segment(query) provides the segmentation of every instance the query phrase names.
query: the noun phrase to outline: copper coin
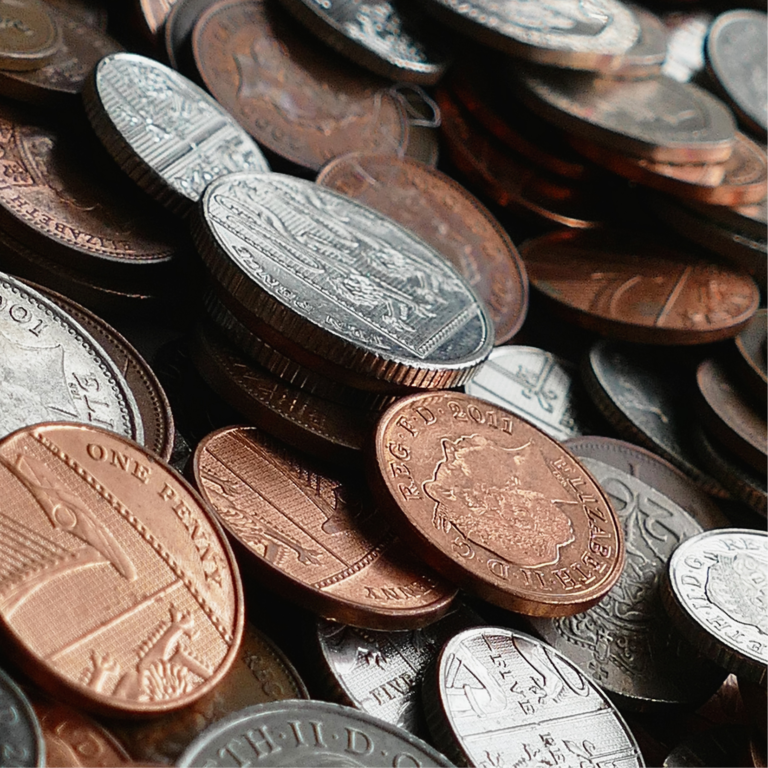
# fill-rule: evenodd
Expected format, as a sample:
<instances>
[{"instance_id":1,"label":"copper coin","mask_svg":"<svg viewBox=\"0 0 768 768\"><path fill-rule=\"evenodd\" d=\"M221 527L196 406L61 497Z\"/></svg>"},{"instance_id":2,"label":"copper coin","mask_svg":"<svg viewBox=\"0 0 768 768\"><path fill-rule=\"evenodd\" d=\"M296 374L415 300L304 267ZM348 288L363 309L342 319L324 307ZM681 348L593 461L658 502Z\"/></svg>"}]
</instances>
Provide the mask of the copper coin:
<instances>
[{"instance_id":1,"label":"copper coin","mask_svg":"<svg viewBox=\"0 0 768 768\"><path fill-rule=\"evenodd\" d=\"M0 481L5 497L12 500L1 520L8 551L3 557L0 621L16 662L32 679L58 697L82 707L106 713L159 714L183 707L205 695L223 678L236 657L243 626L242 590L234 558L218 525L209 519L204 503L184 479L137 444L96 427L64 424L26 426L0 441Z\"/></svg>"},{"instance_id":2,"label":"copper coin","mask_svg":"<svg viewBox=\"0 0 768 768\"><path fill-rule=\"evenodd\" d=\"M395 152L407 144L407 123L396 98L388 92L386 82L351 68L344 60L316 43L278 8L261 0L221 0L207 10L195 26L192 41L195 62L205 85L214 96L263 146L304 168L316 170L336 156L354 151Z\"/></svg>"},{"instance_id":3,"label":"copper coin","mask_svg":"<svg viewBox=\"0 0 768 768\"><path fill-rule=\"evenodd\" d=\"M408 125L407 138L407 143L404 149L399 149L396 154L405 156L433 167L437 165L439 154L439 142L437 129L441 121L440 109L436 102L422 89L416 85L408 83L398 83L390 89L399 99L406 116Z\"/></svg>"},{"instance_id":4,"label":"copper coin","mask_svg":"<svg viewBox=\"0 0 768 768\"><path fill-rule=\"evenodd\" d=\"M398 533L432 566L463 587L494 604L523 614L552 616L577 614L602 599L619 577L624 561L624 544L620 524L605 494L579 462L560 444L514 414L467 395L447 391L412 395L394 404L382 416L377 429L369 476L372 487L386 505Z\"/></svg>"},{"instance_id":5,"label":"copper coin","mask_svg":"<svg viewBox=\"0 0 768 768\"><path fill-rule=\"evenodd\" d=\"M768 226L768 198L752 205L732 207L713 205L681 198L685 206L711 221L736 233L740 233L748 236L755 240L766 241L766 230Z\"/></svg>"},{"instance_id":6,"label":"copper coin","mask_svg":"<svg viewBox=\"0 0 768 768\"><path fill-rule=\"evenodd\" d=\"M749 464L759 473L765 473L768 460L768 427L765 414L765 403L762 409L755 409L745 400L733 382L725 366L713 359L702 361L697 370L696 379L701 398L699 402L699 411L704 427L734 454Z\"/></svg>"},{"instance_id":7,"label":"copper coin","mask_svg":"<svg viewBox=\"0 0 768 768\"><path fill-rule=\"evenodd\" d=\"M47 0L47 4L64 13L103 32L107 31L108 16L107 9L101 5L100 0Z\"/></svg>"},{"instance_id":8,"label":"copper coin","mask_svg":"<svg viewBox=\"0 0 768 768\"><path fill-rule=\"evenodd\" d=\"M735 345L738 355L736 359L739 367L733 372L738 373L739 378L760 402L764 403L768 392L768 312L765 308L757 311L755 315L748 325L735 339Z\"/></svg>"},{"instance_id":9,"label":"copper coin","mask_svg":"<svg viewBox=\"0 0 768 768\"><path fill-rule=\"evenodd\" d=\"M446 613L456 593L455 588L421 565L418 558L405 551L372 498L340 474L335 475L254 428L232 427L214 433L199 443L191 465L198 488L259 578L285 595L327 618L373 629L408 629L427 625Z\"/></svg>"},{"instance_id":10,"label":"copper coin","mask_svg":"<svg viewBox=\"0 0 768 768\"><path fill-rule=\"evenodd\" d=\"M565 318L591 330L625 340L656 344L701 344L735 336L747 324L759 305L759 292L755 283L747 274L669 248L662 242L619 230L608 230L594 233L557 232L524 242L520 249L532 285L544 295Z\"/></svg>"},{"instance_id":11,"label":"copper coin","mask_svg":"<svg viewBox=\"0 0 768 768\"><path fill-rule=\"evenodd\" d=\"M412 160L381 155L352 154L335 159L320 172L316 183L353 198L393 219L422 238L456 267L486 304L495 328L495 344L501 344L513 337L522 324L527 310L528 296L527 276L516 249L506 232L487 209L465 189L441 172Z\"/></svg>"},{"instance_id":12,"label":"copper coin","mask_svg":"<svg viewBox=\"0 0 768 768\"><path fill-rule=\"evenodd\" d=\"M0 30L0 68L8 70L31 70L40 68L50 61L61 45L61 33L54 18L42 0L0 0L0 15L4 22Z\"/></svg>"},{"instance_id":13,"label":"copper coin","mask_svg":"<svg viewBox=\"0 0 768 768\"><path fill-rule=\"evenodd\" d=\"M186 63L186 57L191 41L191 37L195 24L202 12L215 2L215 0L175 0L168 14L163 27L163 36L165 52L168 62L173 69L180 71L185 71L181 63Z\"/></svg>"},{"instance_id":14,"label":"copper coin","mask_svg":"<svg viewBox=\"0 0 768 768\"><path fill-rule=\"evenodd\" d=\"M157 42L169 13L176 0L131 0L131 4L135 7L135 17L142 35L153 44Z\"/></svg>"}]
</instances>

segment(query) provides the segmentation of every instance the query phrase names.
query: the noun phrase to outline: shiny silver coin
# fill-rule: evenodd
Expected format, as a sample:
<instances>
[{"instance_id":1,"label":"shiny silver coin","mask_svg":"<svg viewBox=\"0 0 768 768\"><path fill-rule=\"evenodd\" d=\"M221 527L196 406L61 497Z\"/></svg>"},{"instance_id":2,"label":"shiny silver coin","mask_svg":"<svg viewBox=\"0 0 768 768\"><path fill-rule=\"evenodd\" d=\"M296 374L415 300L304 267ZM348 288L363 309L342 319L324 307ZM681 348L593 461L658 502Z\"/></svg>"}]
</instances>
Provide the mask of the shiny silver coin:
<instances>
[{"instance_id":1,"label":"shiny silver coin","mask_svg":"<svg viewBox=\"0 0 768 768\"><path fill-rule=\"evenodd\" d=\"M257 765L261 767L334 766L380 767L385 766L450 766L449 761L426 743L402 730L357 710L326 702L294 700L248 707L225 718L201 733L180 757L177 765L183 767L203 765L211 767Z\"/></svg>"},{"instance_id":2,"label":"shiny silver coin","mask_svg":"<svg viewBox=\"0 0 768 768\"><path fill-rule=\"evenodd\" d=\"M140 411L128 384L107 353L82 325L46 297L12 277L0 273L0 420L0 437L22 427L41 422L78 422L97 425L142 443L144 436Z\"/></svg>"},{"instance_id":3,"label":"shiny silver coin","mask_svg":"<svg viewBox=\"0 0 768 768\"><path fill-rule=\"evenodd\" d=\"M2 748L0 755L0 766L42 766L46 764L45 745L39 721L30 703L22 691L6 673L0 670L0 744Z\"/></svg>"},{"instance_id":4,"label":"shiny silver coin","mask_svg":"<svg viewBox=\"0 0 768 768\"><path fill-rule=\"evenodd\" d=\"M363 389L396 390L403 387L440 388L456 386L468 379L488 355L493 345L492 321L471 287L441 255L395 222L356 201L300 179L277 174L237 173L214 181L206 190L193 225L193 237L204 262L219 285L251 315L239 318L269 344L331 378Z\"/></svg>"},{"instance_id":5,"label":"shiny silver coin","mask_svg":"<svg viewBox=\"0 0 768 768\"><path fill-rule=\"evenodd\" d=\"M638 23L640 32L636 43L612 66L606 67L599 73L604 77L611 77L623 79L643 79L659 74L667 54L667 30L660 18L650 11L640 6L630 5L630 9L634 14Z\"/></svg>"},{"instance_id":6,"label":"shiny silver coin","mask_svg":"<svg viewBox=\"0 0 768 768\"><path fill-rule=\"evenodd\" d=\"M237 171L268 171L269 167L259 148L246 131L210 96L184 76L154 60L133 53L117 53L105 57L96 65L83 93L87 113L93 129L110 154L132 179L157 201L176 212L184 212L199 199L206 186L215 178Z\"/></svg>"},{"instance_id":7,"label":"shiny silver coin","mask_svg":"<svg viewBox=\"0 0 768 768\"><path fill-rule=\"evenodd\" d=\"M697 660L686 644L680 644L661 603L659 583L672 553L679 544L702 530L700 525L678 505L638 479L602 462L582 457L581 461L608 495L622 523L626 549L626 563L619 581L595 607L574 616L556 619L534 618L531 623L538 634L576 665L611 697L617 705L627 709L644 710L658 705L683 704L692 705L706 700L721 684L726 674Z\"/></svg>"},{"instance_id":8,"label":"shiny silver coin","mask_svg":"<svg viewBox=\"0 0 768 768\"><path fill-rule=\"evenodd\" d=\"M467 629L448 641L441 652L434 673L424 680L423 693L428 722L435 741L457 764L489 767L527 765L537 758L538 764L578 768L585 765L608 764L621 768L645 765L641 753L624 720L605 695L558 651L523 633L495 627Z\"/></svg>"}]
</instances>

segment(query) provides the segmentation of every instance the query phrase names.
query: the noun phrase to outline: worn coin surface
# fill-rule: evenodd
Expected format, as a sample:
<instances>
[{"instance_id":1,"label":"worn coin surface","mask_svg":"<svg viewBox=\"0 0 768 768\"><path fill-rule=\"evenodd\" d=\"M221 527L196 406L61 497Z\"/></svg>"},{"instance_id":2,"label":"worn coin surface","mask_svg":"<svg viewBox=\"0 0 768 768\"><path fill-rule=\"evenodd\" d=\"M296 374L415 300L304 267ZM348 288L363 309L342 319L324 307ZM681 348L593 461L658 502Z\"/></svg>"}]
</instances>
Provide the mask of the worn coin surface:
<instances>
[{"instance_id":1,"label":"worn coin surface","mask_svg":"<svg viewBox=\"0 0 768 768\"><path fill-rule=\"evenodd\" d=\"M262 0L221 0L207 10L195 26L192 39L195 62L205 85L218 101L266 148L306 169L317 170L334 157L353 151L395 152L407 145L408 126L399 101L389 90L389 83L351 68L347 62L312 39L278 8Z\"/></svg>"},{"instance_id":2,"label":"worn coin surface","mask_svg":"<svg viewBox=\"0 0 768 768\"><path fill-rule=\"evenodd\" d=\"M416 394L398 401L383 414L377 427L368 480L386 507L399 534L424 560L462 587L499 606L522 613L549 616L568 615L584 610L601 599L616 582L623 566L624 550L621 526L605 494L578 461L557 442L518 416L480 399L453 392Z\"/></svg>"},{"instance_id":3,"label":"worn coin surface","mask_svg":"<svg viewBox=\"0 0 768 768\"><path fill-rule=\"evenodd\" d=\"M459 385L468 379L489 353L494 341L491 320L471 287L439 253L397 223L354 200L304 180L280 174L235 173L212 182L204 193L193 228L193 237L205 264L221 287L250 312L252 330L273 346L292 349L285 353L310 367L334 369L330 376L362 388L396 390L405 387L438 388Z\"/></svg>"},{"instance_id":4,"label":"worn coin surface","mask_svg":"<svg viewBox=\"0 0 768 768\"><path fill-rule=\"evenodd\" d=\"M572 364L542 349L528 346L513 345L496 348L473 378L465 386L465 392L469 395L491 402L517 414L557 440L562 441L577 435L588 434L593 430L587 411L588 399L579 379L577 370Z\"/></svg>"},{"instance_id":5,"label":"worn coin surface","mask_svg":"<svg viewBox=\"0 0 768 768\"><path fill-rule=\"evenodd\" d=\"M626 565L617 583L597 605L575 616L552 619L532 618L532 625L539 635L576 665L611 697L617 705L628 709L641 710L673 704L695 705L704 701L720 686L725 675L717 668L699 661L687 646L681 646L662 606L659 585L671 554L680 543L702 531L701 526L679 506L637 478L596 460L582 457L582 461L608 495L622 523L626 550Z\"/></svg>"},{"instance_id":6,"label":"worn coin surface","mask_svg":"<svg viewBox=\"0 0 768 768\"><path fill-rule=\"evenodd\" d=\"M678 629L705 655L744 679L764 685L768 668L768 628L765 607L768 596L768 534L764 531L748 529L724 529L705 532L679 546L670 560L663 596L665 606Z\"/></svg>"},{"instance_id":7,"label":"worn coin surface","mask_svg":"<svg viewBox=\"0 0 768 768\"><path fill-rule=\"evenodd\" d=\"M426 626L447 611L457 590L417 562L398 541L372 498L342 473L335 474L253 427L230 427L213 433L199 443L191 464L197 486L259 578L284 595L329 618L349 624L378 629L406 629Z\"/></svg>"},{"instance_id":8,"label":"worn coin surface","mask_svg":"<svg viewBox=\"0 0 768 768\"><path fill-rule=\"evenodd\" d=\"M317 701L289 701L291 702L256 705L233 714L206 730L186 750L177 764L181 766L227 766L257 761L259 766L273 767L318 766L352 766L378 768L385 766L451 766L450 762L432 747L403 730L357 710L335 704Z\"/></svg>"},{"instance_id":9,"label":"worn coin surface","mask_svg":"<svg viewBox=\"0 0 768 768\"><path fill-rule=\"evenodd\" d=\"M0 28L0 68L8 70L29 70L41 68L55 55L61 44L61 31L45 3L40 0L0 0L0 15L4 22Z\"/></svg>"},{"instance_id":10,"label":"worn coin surface","mask_svg":"<svg viewBox=\"0 0 768 768\"><path fill-rule=\"evenodd\" d=\"M0 742L2 746L2 760L4 765L24 766L28 767L52 765L47 759L44 739L39 720L28 699L19 687L4 671L0 670Z\"/></svg>"},{"instance_id":11,"label":"worn coin surface","mask_svg":"<svg viewBox=\"0 0 768 768\"><path fill-rule=\"evenodd\" d=\"M611 229L600 232L555 232L524 242L520 249L532 285L547 297L565 318L594 331L625 340L655 344L700 344L735 336L749 321L759 306L759 291L753 279L747 274L669 247L656 240L645 240L640 234Z\"/></svg>"},{"instance_id":12,"label":"worn coin surface","mask_svg":"<svg viewBox=\"0 0 768 768\"><path fill-rule=\"evenodd\" d=\"M607 760L617 767L644 766L643 758L631 732L621 716L601 690L584 676L579 669L556 650L523 633L496 627L466 629L455 636L443 647L434 670L423 686L428 723L436 743L459 764L482 766L520 766L534 759L543 765L584 766Z\"/></svg>"},{"instance_id":13,"label":"worn coin surface","mask_svg":"<svg viewBox=\"0 0 768 768\"><path fill-rule=\"evenodd\" d=\"M103 32L107 30L108 16L107 9L101 5L100 0L46 0L47 4L62 12Z\"/></svg>"},{"instance_id":14,"label":"worn coin surface","mask_svg":"<svg viewBox=\"0 0 768 768\"><path fill-rule=\"evenodd\" d=\"M9 503L0 521L5 543L0 580L0 621L14 659L29 677L54 695L82 707L106 713L159 714L183 707L209 692L219 682L236 658L243 625L243 596L237 566L221 529L209 518L202 501L183 478L137 444L100 428L70 424L39 424L19 430L0 441L0 488Z\"/></svg>"},{"instance_id":15,"label":"worn coin surface","mask_svg":"<svg viewBox=\"0 0 768 768\"><path fill-rule=\"evenodd\" d=\"M315 183L353 198L388 216L419 236L450 261L475 290L486 305L494 325L496 344L504 343L513 337L524 321L528 302L528 284L524 266L511 239L487 208L464 188L439 171L413 160L375 154L350 154L334 160L321 171Z\"/></svg>"},{"instance_id":16,"label":"worn coin surface","mask_svg":"<svg viewBox=\"0 0 768 768\"><path fill-rule=\"evenodd\" d=\"M184 212L199 199L207 185L216 178L237 171L267 172L269 167L259 148L250 137L220 105L199 87L182 75L154 60L133 53L117 53L103 58L94 69L83 93L87 114L97 136L124 171L151 196L173 211Z\"/></svg>"}]
</instances>

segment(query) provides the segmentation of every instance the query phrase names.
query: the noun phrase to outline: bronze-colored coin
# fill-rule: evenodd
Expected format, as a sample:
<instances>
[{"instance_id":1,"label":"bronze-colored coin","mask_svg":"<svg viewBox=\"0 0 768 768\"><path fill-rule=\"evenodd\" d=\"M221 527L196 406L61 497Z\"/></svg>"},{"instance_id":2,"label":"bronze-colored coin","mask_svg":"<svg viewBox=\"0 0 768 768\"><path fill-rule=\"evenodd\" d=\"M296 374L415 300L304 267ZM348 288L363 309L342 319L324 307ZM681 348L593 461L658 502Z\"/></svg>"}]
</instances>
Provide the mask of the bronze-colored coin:
<instances>
[{"instance_id":1,"label":"bronze-colored coin","mask_svg":"<svg viewBox=\"0 0 768 768\"><path fill-rule=\"evenodd\" d=\"M433 167L437 165L439 154L439 142L437 129L441 121L439 105L419 87L408 83L397 83L392 89L399 97L407 118L408 125L407 138L407 144L404 150L396 153Z\"/></svg>"},{"instance_id":2,"label":"bronze-colored coin","mask_svg":"<svg viewBox=\"0 0 768 768\"><path fill-rule=\"evenodd\" d=\"M765 414L765 403L762 409L753 408L743 397L733 382L725 366L712 358L702 362L697 369L696 380L701 395L699 411L704 427L731 452L750 465L759 473L765 473L768 460L768 427Z\"/></svg>"},{"instance_id":3,"label":"bronze-colored coin","mask_svg":"<svg viewBox=\"0 0 768 768\"><path fill-rule=\"evenodd\" d=\"M453 264L466 279L485 303L495 327L495 344L501 344L513 337L522 324L527 310L528 296L527 276L516 249L506 232L487 209L465 189L441 172L412 160L383 155L351 154L334 160L322 170L316 183L351 197L388 216L419 236Z\"/></svg>"},{"instance_id":4,"label":"bronze-colored coin","mask_svg":"<svg viewBox=\"0 0 768 768\"><path fill-rule=\"evenodd\" d=\"M596 604L617 581L624 563L624 543L620 524L605 494L578 461L553 439L520 418L485 401L455 392L414 394L397 402L384 413L377 428L369 475L371 486L386 505L398 532L431 565L463 587L494 604L522 613L553 616L574 614Z\"/></svg>"},{"instance_id":5,"label":"bronze-colored coin","mask_svg":"<svg viewBox=\"0 0 768 768\"><path fill-rule=\"evenodd\" d=\"M243 626L243 596L237 566L222 531L208 516L204 503L186 481L136 443L96 427L67 424L39 424L19 430L0 441L0 486L7 503L1 521L5 545L1 580L0 621L13 659L33 680L59 698L103 713L161 714L189 705L213 689L226 673L236 657Z\"/></svg>"},{"instance_id":6,"label":"bronze-colored coin","mask_svg":"<svg viewBox=\"0 0 768 768\"><path fill-rule=\"evenodd\" d=\"M563 317L593 331L624 340L655 344L701 344L736 336L752 317L759 306L759 291L753 279L747 274L670 248L662 242L619 230L607 230L599 232L555 232L524 242L520 248L532 285L546 297Z\"/></svg>"},{"instance_id":7,"label":"bronze-colored coin","mask_svg":"<svg viewBox=\"0 0 768 768\"><path fill-rule=\"evenodd\" d=\"M176 0L130 0L135 7L135 18L140 32L150 43L155 44L157 42L169 13Z\"/></svg>"},{"instance_id":8,"label":"bronze-colored coin","mask_svg":"<svg viewBox=\"0 0 768 768\"><path fill-rule=\"evenodd\" d=\"M198 488L258 577L283 594L321 615L348 624L375 629L408 629L428 625L448 611L457 589L428 570L401 545L370 495L341 474L333 474L254 428L232 427L214 433L199 443L191 465Z\"/></svg>"},{"instance_id":9,"label":"bronze-colored coin","mask_svg":"<svg viewBox=\"0 0 768 768\"><path fill-rule=\"evenodd\" d=\"M747 388L756 398L758 402L765 403L768 390L768 310L762 309L756 312L753 318L747 326L735 339L735 347L738 353L735 359L738 366L734 371Z\"/></svg>"},{"instance_id":10,"label":"bronze-colored coin","mask_svg":"<svg viewBox=\"0 0 768 768\"><path fill-rule=\"evenodd\" d=\"M185 71L183 64L187 63L191 41L191 37L195 24L202 12L215 2L215 0L176 0L171 7L163 26L163 37L166 57L171 67L179 71Z\"/></svg>"},{"instance_id":11,"label":"bronze-colored coin","mask_svg":"<svg viewBox=\"0 0 768 768\"><path fill-rule=\"evenodd\" d=\"M304 168L316 170L334 157L354 151L395 152L407 144L408 126L398 100L388 89L387 83L350 66L336 54L317 44L278 8L261 0L220 0L206 11L195 26L192 43L196 65L208 90L263 146Z\"/></svg>"},{"instance_id":12,"label":"bronze-colored coin","mask_svg":"<svg viewBox=\"0 0 768 768\"><path fill-rule=\"evenodd\" d=\"M191 706L160 718L142 722L111 722L106 725L125 746L135 760L163 764L173 764L189 744L208 726L233 712L254 704L290 699L310 698L306 687L289 661L278 647L250 623L246 623L238 656L229 672L213 690Z\"/></svg>"},{"instance_id":13,"label":"bronze-colored coin","mask_svg":"<svg viewBox=\"0 0 768 768\"><path fill-rule=\"evenodd\" d=\"M0 16L4 22L0 26L0 68L7 70L32 70L42 67L52 59L61 44L61 33L54 18L44 2L40 0L0 0Z\"/></svg>"},{"instance_id":14,"label":"bronze-colored coin","mask_svg":"<svg viewBox=\"0 0 768 768\"><path fill-rule=\"evenodd\" d=\"M709 219L721 226L731 230L735 233L746 235L757 241L766 241L766 231L768 227L768 198L755 204L733 207L713 205L681 198L681 202L701 216Z\"/></svg>"},{"instance_id":15,"label":"bronze-colored coin","mask_svg":"<svg viewBox=\"0 0 768 768\"><path fill-rule=\"evenodd\" d=\"M64 13L103 32L107 31L108 17L107 9L101 4L100 0L46 0L47 4Z\"/></svg>"}]
</instances>

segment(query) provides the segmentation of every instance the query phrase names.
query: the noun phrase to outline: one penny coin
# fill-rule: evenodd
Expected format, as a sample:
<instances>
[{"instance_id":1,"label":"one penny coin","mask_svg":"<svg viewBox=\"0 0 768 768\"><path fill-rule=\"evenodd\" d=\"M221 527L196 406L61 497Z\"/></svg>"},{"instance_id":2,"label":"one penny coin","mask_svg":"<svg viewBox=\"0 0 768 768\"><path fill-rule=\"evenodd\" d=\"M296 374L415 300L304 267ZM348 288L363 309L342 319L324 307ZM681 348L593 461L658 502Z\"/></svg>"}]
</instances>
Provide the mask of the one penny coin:
<instances>
[{"instance_id":1,"label":"one penny coin","mask_svg":"<svg viewBox=\"0 0 768 768\"><path fill-rule=\"evenodd\" d=\"M555 232L522 243L521 251L531 282L565 318L593 331L629 341L657 344L701 344L735 336L749 321L759 306L759 292L753 279L748 274L666 247L664 243L619 230L607 230L602 232Z\"/></svg>"},{"instance_id":2,"label":"one penny coin","mask_svg":"<svg viewBox=\"0 0 768 768\"><path fill-rule=\"evenodd\" d=\"M44 739L39 720L28 698L18 686L4 671L0 670L0 737L3 747L3 761L20 767L31 768L38 766L53 765L47 759Z\"/></svg>"},{"instance_id":3,"label":"one penny coin","mask_svg":"<svg viewBox=\"0 0 768 768\"><path fill-rule=\"evenodd\" d=\"M0 0L0 12L3 22L0 32L0 68L7 70L31 70L40 68L51 60L61 46L61 33L55 19L43 1L39 0Z\"/></svg>"},{"instance_id":4,"label":"one penny coin","mask_svg":"<svg viewBox=\"0 0 768 768\"><path fill-rule=\"evenodd\" d=\"M582 611L600 600L619 578L624 560L624 543L619 522L605 494L581 464L557 442L518 416L479 399L448 391L413 395L397 402L384 413L377 427L369 477L373 489L386 504L397 531L427 562L456 583L492 603L520 613L551 616L568 615Z\"/></svg>"},{"instance_id":5,"label":"one penny coin","mask_svg":"<svg viewBox=\"0 0 768 768\"><path fill-rule=\"evenodd\" d=\"M486 306L494 323L496 344L502 344L512 338L522 325L527 310L528 286L525 270L514 245L506 232L488 210L470 193L443 173L424 164L409 159L369 154L352 154L338 158L325 167L318 176L316 183L353 198L388 216L419 236L450 261L475 290Z\"/></svg>"},{"instance_id":6,"label":"one penny coin","mask_svg":"<svg viewBox=\"0 0 768 768\"><path fill-rule=\"evenodd\" d=\"M232 427L215 432L199 443L193 459L192 469L198 488L258 577L288 597L324 616L344 623L376 629L406 629L428 625L447 611L457 590L424 567L404 550L371 497L342 474L334 474L254 428Z\"/></svg>"},{"instance_id":7,"label":"one penny coin","mask_svg":"<svg viewBox=\"0 0 768 768\"><path fill-rule=\"evenodd\" d=\"M223 678L236 657L242 633L243 615L242 588L233 555L218 525L209 519L203 502L186 481L136 443L96 427L67 424L40 424L19 430L0 441L0 484L4 497L12 500L0 522L6 544L0 588L0 620L14 660L35 682L61 699L101 713L143 715L164 713L190 704L210 691Z\"/></svg>"}]
</instances>

